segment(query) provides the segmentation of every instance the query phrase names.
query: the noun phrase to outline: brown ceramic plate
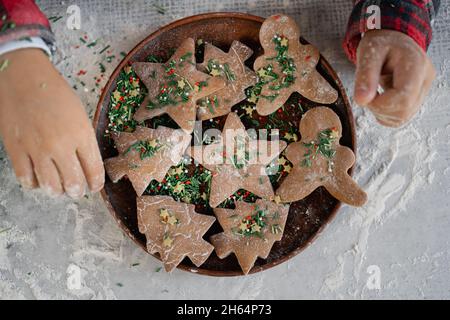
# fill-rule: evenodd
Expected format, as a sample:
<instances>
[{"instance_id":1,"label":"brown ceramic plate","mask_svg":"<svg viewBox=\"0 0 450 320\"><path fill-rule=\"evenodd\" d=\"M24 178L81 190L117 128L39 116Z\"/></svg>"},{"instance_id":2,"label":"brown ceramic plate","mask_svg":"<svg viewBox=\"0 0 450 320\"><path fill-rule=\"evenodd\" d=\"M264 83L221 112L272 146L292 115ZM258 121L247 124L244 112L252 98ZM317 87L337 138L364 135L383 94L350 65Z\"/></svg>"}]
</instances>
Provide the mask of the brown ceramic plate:
<instances>
[{"instance_id":1,"label":"brown ceramic plate","mask_svg":"<svg viewBox=\"0 0 450 320\"><path fill-rule=\"evenodd\" d=\"M262 53L258 37L260 27L264 19L260 17L239 13L208 13L185 18L174 22L158 30L150 35L140 43L127 55L112 74L99 101L94 120L94 125L101 152L104 159L114 156L116 152L110 140L103 135L108 126L108 112L110 96L115 87L120 70L130 62L143 61L151 54L160 54L175 48L186 38L202 39L227 51L233 40L238 40L252 48L256 52L249 63L250 67L255 58ZM308 245L327 223L331 221L340 206L340 202L335 199L323 188L319 188L306 198L291 204L290 211L282 241L276 243L267 259L258 259L250 273L255 273L275 266L293 257ZM138 245L146 250L145 236L139 233L137 223L135 193L130 183L124 179L114 184L107 178L102 194L104 201L115 220L128 236ZM339 91L339 97L336 103L329 105L340 117L343 127L343 136L340 143L355 150L355 141L354 122L350 106L343 87L336 74L325 59L322 56L318 68L319 72ZM205 263L199 268L195 267L187 258L179 265L180 269L206 275L217 276L228 276L243 275L234 254L224 259L220 259L213 253ZM206 236L222 231L220 227L216 222ZM303 98L302 104L308 108L318 105ZM298 119L293 119L298 123Z\"/></svg>"}]
</instances>

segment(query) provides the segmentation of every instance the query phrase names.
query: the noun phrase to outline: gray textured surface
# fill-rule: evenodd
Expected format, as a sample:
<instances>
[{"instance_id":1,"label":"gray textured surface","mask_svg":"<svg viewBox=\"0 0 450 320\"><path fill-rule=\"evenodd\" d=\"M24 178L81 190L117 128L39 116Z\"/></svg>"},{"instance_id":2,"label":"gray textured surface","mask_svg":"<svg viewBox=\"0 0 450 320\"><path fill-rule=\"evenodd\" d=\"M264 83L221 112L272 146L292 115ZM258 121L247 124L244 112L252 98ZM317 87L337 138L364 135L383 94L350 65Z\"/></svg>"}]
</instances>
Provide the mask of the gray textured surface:
<instances>
[{"instance_id":1,"label":"gray textured surface","mask_svg":"<svg viewBox=\"0 0 450 320\"><path fill-rule=\"evenodd\" d=\"M450 298L450 207L450 150L449 146L450 124L450 4L444 0L434 27L434 41L429 51L438 72L432 91L420 113L410 125L399 130L390 130L376 125L371 115L355 106L359 148L356 178L369 194L369 203L361 210L344 206L335 219L309 248L292 260L268 271L243 278L211 278L179 271L168 274L154 271L160 265L157 260L145 254L120 232L97 195L75 202L68 199L50 199L35 193L23 193L16 183L4 150L0 146L0 230L8 229L0 234L0 298L66 298L70 299L133 298L349 298ZM159 1L167 10L166 15L159 15L149 1L43 1L37 1L47 15L65 17L53 24L60 49L57 60L58 67L73 85L80 82L76 74L80 68L89 72L80 78L86 83L87 90L77 90L88 111L92 112L98 98L90 89L94 88L92 77L98 74L98 49L76 48L80 43L79 37L87 34L89 39L99 39L99 46L110 44L114 54L131 49L136 43L158 27L178 18L207 11L241 11L263 16L283 11L294 16L300 25L304 36L319 48L337 71L351 96L353 81L353 67L346 61L340 46L351 5L351 0L261 1L224 1L186 0ZM69 4L78 4L81 9L82 24L80 31L70 31L65 27L66 11ZM377 266L381 273L381 289L371 291L366 285L369 266ZM67 279L74 265L81 269L81 289L69 289ZM106 65L108 75L118 63L117 59Z\"/></svg>"}]
</instances>

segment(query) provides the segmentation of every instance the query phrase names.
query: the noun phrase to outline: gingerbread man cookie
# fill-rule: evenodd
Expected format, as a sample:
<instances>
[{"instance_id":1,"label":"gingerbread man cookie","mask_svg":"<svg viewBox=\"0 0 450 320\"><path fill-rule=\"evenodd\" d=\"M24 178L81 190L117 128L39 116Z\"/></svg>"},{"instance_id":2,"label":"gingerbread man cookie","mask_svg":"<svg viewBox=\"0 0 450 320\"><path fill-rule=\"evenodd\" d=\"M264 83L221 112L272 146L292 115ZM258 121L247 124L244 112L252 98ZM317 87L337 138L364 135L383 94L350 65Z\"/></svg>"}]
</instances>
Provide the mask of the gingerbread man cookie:
<instances>
[{"instance_id":1,"label":"gingerbread man cookie","mask_svg":"<svg viewBox=\"0 0 450 320\"><path fill-rule=\"evenodd\" d=\"M256 59L254 66L259 78L257 86L258 90L253 89L250 101L256 102L257 112L261 115L269 115L282 106L293 92L297 92L311 101L327 104L337 101L338 93L319 73L316 68L320 58L319 50L311 45L302 45L299 40L300 36L299 28L293 19L285 15L274 15L265 20L260 30L260 41L265 53Z\"/></svg>"},{"instance_id":2,"label":"gingerbread man cookie","mask_svg":"<svg viewBox=\"0 0 450 320\"><path fill-rule=\"evenodd\" d=\"M253 266L258 256L266 260L274 243L281 240L284 230L289 210L289 206L275 203L270 201L260 199L253 203L249 203L241 201L237 202L235 210L227 209L215 208L214 212L222 227L224 232L211 236L210 239L219 258L223 259L233 252L234 252L244 273L247 274Z\"/></svg>"},{"instance_id":3,"label":"gingerbread man cookie","mask_svg":"<svg viewBox=\"0 0 450 320\"><path fill-rule=\"evenodd\" d=\"M213 251L213 246L203 239L203 236L213 224L216 219L211 216L196 213L194 205L178 202L167 196L143 196L137 198L137 211L139 232L145 234L147 241L147 249L149 253L159 253L164 265L166 271L170 272L187 256L198 267L204 263Z\"/></svg>"},{"instance_id":4,"label":"gingerbread man cookie","mask_svg":"<svg viewBox=\"0 0 450 320\"><path fill-rule=\"evenodd\" d=\"M291 171L276 191L282 202L291 202L303 199L320 186L324 186L332 196L341 201L354 206L361 206L367 201L367 195L348 174L348 169L352 167L355 161L355 156L351 149L339 144L342 133L342 127L338 116L328 107L316 107L306 112L300 122L301 141L290 144L285 151L286 158L294 165Z\"/></svg>"},{"instance_id":5,"label":"gingerbread man cookie","mask_svg":"<svg viewBox=\"0 0 450 320\"><path fill-rule=\"evenodd\" d=\"M162 181L170 167L179 163L186 149L189 145L192 137L180 129L173 129L162 126L154 129L138 126L133 133L121 132L112 135L116 147L119 153L117 157L110 158L105 160L105 165L106 171L113 182L119 181L122 177L126 175L132 184L138 196L142 195L149 184L152 180Z\"/></svg>"},{"instance_id":6,"label":"gingerbread man cookie","mask_svg":"<svg viewBox=\"0 0 450 320\"><path fill-rule=\"evenodd\" d=\"M198 101L199 106L198 111L198 119L205 120L228 114L233 106L246 98L245 89L256 84L256 74L243 63L252 56L253 52L251 49L238 41L233 41L228 53L223 52L222 50L208 43L205 46L204 61L199 68L214 77L222 77L226 82L226 86L213 94Z\"/></svg>"},{"instance_id":7,"label":"gingerbread man cookie","mask_svg":"<svg viewBox=\"0 0 450 320\"><path fill-rule=\"evenodd\" d=\"M167 113L182 129L189 133L193 131L195 124L197 108L196 101L208 96L214 92L221 89L225 86L225 81L219 77L212 77L207 74L197 70L195 62L195 44L193 39L187 38L180 46L167 63L158 63L136 62L131 65L148 90L148 94L134 116L134 120L142 121Z\"/></svg>"}]
</instances>

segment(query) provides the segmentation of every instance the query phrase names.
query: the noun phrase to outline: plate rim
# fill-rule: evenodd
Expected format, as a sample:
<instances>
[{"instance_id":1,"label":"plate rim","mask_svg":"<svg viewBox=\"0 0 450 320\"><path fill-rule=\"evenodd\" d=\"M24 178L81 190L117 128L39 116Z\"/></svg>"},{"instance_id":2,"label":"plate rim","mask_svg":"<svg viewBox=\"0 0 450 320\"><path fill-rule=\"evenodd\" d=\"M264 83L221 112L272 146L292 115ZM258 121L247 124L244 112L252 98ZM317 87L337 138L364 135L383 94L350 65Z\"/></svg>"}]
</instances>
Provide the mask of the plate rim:
<instances>
[{"instance_id":1,"label":"plate rim","mask_svg":"<svg viewBox=\"0 0 450 320\"><path fill-rule=\"evenodd\" d=\"M180 26L186 25L203 20L210 20L216 18L236 18L260 23L264 22L265 18L250 14L239 12L208 12L182 18L169 23L156 30L147 36L131 49L110 75L96 106L96 110L92 122L96 137L100 117L106 97L113 82L117 77L120 72L128 63L130 59L150 41L167 31ZM337 200L337 203L315 233L302 245L276 260L257 267L253 267L247 275L253 274L270 269L287 261L296 256L311 245L323 231L328 224L333 220L342 205L341 201ZM334 80L341 94L342 98L348 118L351 136L352 149L356 157L357 146L356 141L355 121L350 103L343 85L339 77L326 59L320 54L320 61L322 66ZM109 212L124 233L148 254L161 261L157 255L149 253L144 245L138 241L128 228L124 225L109 201L109 197L104 188L100 192L102 198ZM196 274L218 277L223 277L244 276L243 271L227 271L204 269L202 267L190 266L179 264L176 268L181 270ZM355 162L348 172L351 177L356 163L356 158Z\"/></svg>"}]
</instances>

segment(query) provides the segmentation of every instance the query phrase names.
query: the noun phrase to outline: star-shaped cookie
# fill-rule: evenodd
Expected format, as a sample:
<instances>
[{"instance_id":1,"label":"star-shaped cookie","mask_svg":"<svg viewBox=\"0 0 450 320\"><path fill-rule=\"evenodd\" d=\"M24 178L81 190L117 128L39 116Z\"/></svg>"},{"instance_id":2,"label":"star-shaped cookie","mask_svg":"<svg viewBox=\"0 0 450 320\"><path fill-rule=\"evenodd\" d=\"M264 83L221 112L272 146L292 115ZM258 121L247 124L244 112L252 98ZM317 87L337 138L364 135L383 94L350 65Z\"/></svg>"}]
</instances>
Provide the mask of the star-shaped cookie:
<instances>
[{"instance_id":1,"label":"star-shaped cookie","mask_svg":"<svg viewBox=\"0 0 450 320\"><path fill-rule=\"evenodd\" d=\"M216 219L211 216L196 213L194 205L178 202L167 196L143 196L137 198L137 205L138 227L140 232L146 235L147 243L147 249L150 254L159 253L164 265L166 271L170 272L187 256L198 267L205 262L214 249L213 246L202 238Z\"/></svg>"},{"instance_id":2,"label":"star-shaped cookie","mask_svg":"<svg viewBox=\"0 0 450 320\"><path fill-rule=\"evenodd\" d=\"M204 62L200 65L199 69L206 72L212 76L216 77L220 77L226 81L226 86L213 94L198 101L199 107L197 113L199 119L205 120L228 114L233 106L246 98L245 89L256 84L256 74L249 68L244 65L245 61L250 58L253 52L250 48L238 41L233 41L232 45L227 53L209 43L205 44Z\"/></svg>"},{"instance_id":3,"label":"star-shaped cookie","mask_svg":"<svg viewBox=\"0 0 450 320\"><path fill-rule=\"evenodd\" d=\"M132 64L133 69L148 89L148 94L134 116L134 120L143 121L157 116L166 113L186 132L191 133L195 125L197 105L196 101L210 95L216 91L222 89L225 85L225 81L218 77L212 77L207 74L197 70L195 62L195 44L193 38L187 38L180 46L169 60L165 63L136 62Z\"/></svg>"},{"instance_id":4,"label":"star-shaped cookie","mask_svg":"<svg viewBox=\"0 0 450 320\"><path fill-rule=\"evenodd\" d=\"M338 143L342 133L342 127L338 116L328 107L316 107L305 112L300 122L300 131L302 139L298 142L291 143L286 149L285 156L293 164L293 168L277 190L276 193L280 198L282 202L291 202L303 199L320 186L324 186L332 196L339 200L354 206L361 206L367 201L367 195L348 174L348 169L352 167L355 161L353 150Z\"/></svg>"},{"instance_id":5,"label":"star-shaped cookie","mask_svg":"<svg viewBox=\"0 0 450 320\"><path fill-rule=\"evenodd\" d=\"M319 73L316 68L320 58L320 53L313 45L303 45L299 42L300 34L299 28L293 19L284 15L275 15L266 19L261 27L259 36L261 44L264 50L264 54L256 59L254 67L259 77L259 83L262 87L261 91L258 96L252 98L257 101L257 110L260 115L269 115L275 111L284 104L293 92L297 92L312 101L325 104L330 104L336 101L338 96L337 92Z\"/></svg>"},{"instance_id":6,"label":"star-shaped cookie","mask_svg":"<svg viewBox=\"0 0 450 320\"><path fill-rule=\"evenodd\" d=\"M119 155L105 160L105 165L106 171L113 182L116 182L126 175L132 184L138 196L142 195L149 184L152 180L162 181L170 167L179 163L186 149L189 145L191 140L191 136L180 129L173 129L162 126L155 129L137 126L135 131L131 133L123 132L116 133L112 136Z\"/></svg>"},{"instance_id":7,"label":"star-shaped cookie","mask_svg":"<svg viewBox=\"0 0 450 320\"><path fill-rule=\"evenodd\" d=\"M223 259L233 252L234 252L245 275L250 271L258 257L265 259L267 258L275 241L280 241L282 237L284 230L289 210L289 206L274 203L270 201L260 199L253 203L249 203L241 201L237 202L235 210L229 209L215 208L214 212L224 232L211 236L210 239L219 258Z\"/></svg>"},{"instance_id":8,"label":"star-shaped cookie","mask_svg":"<svg viewBox=\"0 0 450 320\"><path fill-rule=\"evenodd\" d=\"M209 203L212 208L216 207L224 201L231 195L240 189L244 189L251 192L256 195L269 200L274 194L273 189L266 171L266 167L286 146L286 142L279 140L272 141L251 139L246 130L238 115L231 111L227 118L222 131L222 135L218 142L204 146L196 146L192 147L190 156L213 173L211 184Z\"/></svg>"}]
</instances>

